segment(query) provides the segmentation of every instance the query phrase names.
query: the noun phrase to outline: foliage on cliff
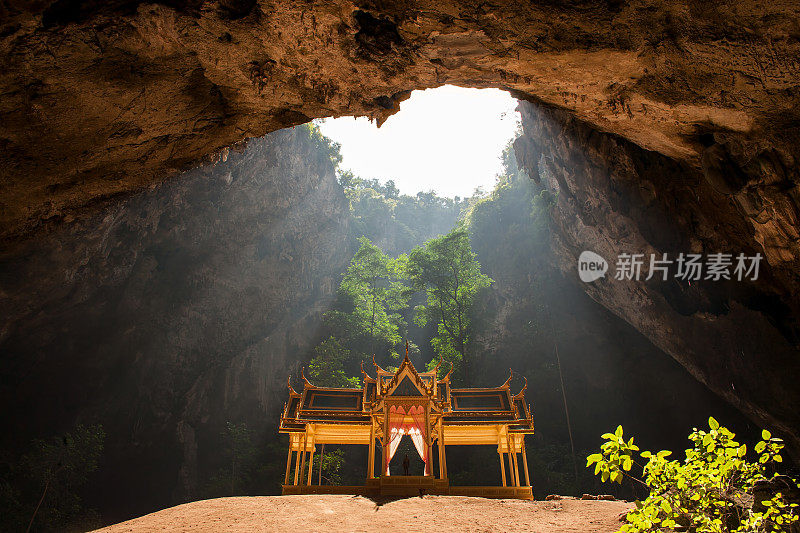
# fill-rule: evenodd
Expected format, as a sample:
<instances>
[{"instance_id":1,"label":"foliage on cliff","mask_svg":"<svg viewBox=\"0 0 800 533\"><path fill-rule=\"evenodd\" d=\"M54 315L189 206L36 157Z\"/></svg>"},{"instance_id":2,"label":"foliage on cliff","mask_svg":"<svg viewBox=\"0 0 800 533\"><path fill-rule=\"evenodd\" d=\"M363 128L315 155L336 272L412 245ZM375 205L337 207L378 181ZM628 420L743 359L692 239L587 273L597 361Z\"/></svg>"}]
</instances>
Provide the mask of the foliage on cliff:
<instances>
[{"instance_id":1,"label":"foliage on cliff","mask_svg":"<svg viewBox=\"0 0 800 533\"><path fill-rule=\"evenodd\" d=\"M27 453L17 459L3 458L0 462L0 515L4 527L13 530L47 531L77 529L92 529L98 525L99 518L95 510L85 508L80 492L97 468L103 453L105 434L103 427L99 425L88 426L78 425L74 429L60 436L55 436L49 439L36 439Z\"/></svg>"},{"instance_id":2,"label":"foliage on cliff","mask_svg":"<svg viewBox=\"0 0 800 533\"><path fill-rule=\"evenodd\" d=\"M308 138L314 147L314 152L320 160L329 159L332 164L336 167L342 161L341 148L340 144L332 140L323 134L318 126L312 122L297 127L307 132Z\"/></svg>"},{"instance_id":3,"label":"foliage on cliff","mask_svg":"<svg viewBox=\"0 0 800 533\"><path fill-rule=\"evenodd\" d=\"M365 237L360 238L360 246L341 281L336 307L324 315L331 336L315 348L315 356L310 363L310 372L316 383L338 386L355 386L359 381L347 373L357 373L359 363L369 360L373 354L384 362L397 360L409 333L405 316L412 316L421 333L431 335L416 339L419 343L430 344L436 355L435 359L452 363L457 369L456 375L468 379L467 350L471 332L470 315L476 295L491 283L491 279L484 275L471 247L468 232L462 226L441 237L432 239L395 259L388 256ZM433 326L433 331L424 328L428 325Z\"/></svg>"},{"instance_id":4,"label":"foliage on cliff","mask_svg":"<svg viewBox=\"0 0 800 533\"><path fill-rule=\"evenodd\" d=\"M480 337L471 348L479 371L490 370L498 362L482 359L488 351L484 337L489 332L500 329L508 364L516 370L525 370L533 385L540 379L544 388L553 380L552 369L544 367L543 360L549 364L549 357L543 357L542 349L550 350L553 333L547 305L559 296L553 290L555 284L554 271L548 263L549 253L549 210L552 204L552 196L546 191L540 190L527 175L518 169L512 143L508 143L502 155L504 172L497 176L495 187L486 198L478 200L470 209L466 218L473 247L487 274L497 281L494 291L475 302L471 316ZM500 320L497 307L497 298L513 289L524 308L517 307Z\"/></svg>"},{"instance_id":5,"label":"foliage on cliff","mask_svg":"<svg viewBox=\"0 0 800 533\"><path fill-rule=\"evenodd\" d=\"M415 196L401 194L392 180L382 183L375 179L365 179L355 176L348 170L339 173L339 179L350 202L352 231L355 237L366 237L387 253L393 255L405 253L433 238L446 233L456 226L470 206L479 198L477 194L471 198L453 198L441 197L431 191L419 192Z\"/></svg>"}]
</instances>

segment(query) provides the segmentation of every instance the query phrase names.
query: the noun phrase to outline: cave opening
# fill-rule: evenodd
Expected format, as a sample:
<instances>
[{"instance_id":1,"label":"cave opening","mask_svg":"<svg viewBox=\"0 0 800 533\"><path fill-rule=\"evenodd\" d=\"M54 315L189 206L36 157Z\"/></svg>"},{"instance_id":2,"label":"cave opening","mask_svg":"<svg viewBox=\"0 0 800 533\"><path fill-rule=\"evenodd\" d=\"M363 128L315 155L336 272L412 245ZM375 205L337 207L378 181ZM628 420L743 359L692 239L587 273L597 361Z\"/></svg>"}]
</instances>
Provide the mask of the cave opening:
<instances>
[{"instance_id":1,"label":"cave opening","mask_svg":"<svg viewBox=\"0 0 800 533\"><path fill-rule=\"evenodd\" d=\"M342 158L340 172L348 172L365 179L376 178L384 184L391 179L400 194L414 195L431 191L443 198L468 198L480 188L485 195L494 187L497 176L504 172L502 159L503 151L518 134L521 127L516 100L508 92L497 89L473 89L446 85L437 88L411 92L407 99L400 102L398 111L379 125L365 117L357 118L347 117L314 121L322 133L339 144Z\"/></svg>"}]
</instances>

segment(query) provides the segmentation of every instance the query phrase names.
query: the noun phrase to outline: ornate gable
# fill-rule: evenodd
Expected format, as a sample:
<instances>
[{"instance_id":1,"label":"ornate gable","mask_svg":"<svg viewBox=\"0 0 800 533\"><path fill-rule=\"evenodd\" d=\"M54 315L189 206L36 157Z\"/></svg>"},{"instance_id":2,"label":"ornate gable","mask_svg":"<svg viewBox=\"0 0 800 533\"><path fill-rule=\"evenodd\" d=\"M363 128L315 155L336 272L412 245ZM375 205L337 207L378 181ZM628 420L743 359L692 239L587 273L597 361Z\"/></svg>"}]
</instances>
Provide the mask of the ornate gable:
<instances>
[{"instance_id":1,"label":"ornate gable","mask_svg":"<svg viewBox=\"0 0 800 533\"><path fill-rule=\"evenodd\" d=\"M432 396L433 390L420 376L406 354L397 371L391 380L389 380L384 389L386 396L413 396L428 397Z\"/></svg>"},{"instance_id":2,"label":"ornate gable","mask_svg":"<svg viewBox=\"0 0 800 533\"><path fill-rule=\"evenodd\" d=\"M419 390L416 385L413 384L408 376L405 376L395 388L391 395L396 396L423 396L422 391Z\"/></svg>"}]
</instances>

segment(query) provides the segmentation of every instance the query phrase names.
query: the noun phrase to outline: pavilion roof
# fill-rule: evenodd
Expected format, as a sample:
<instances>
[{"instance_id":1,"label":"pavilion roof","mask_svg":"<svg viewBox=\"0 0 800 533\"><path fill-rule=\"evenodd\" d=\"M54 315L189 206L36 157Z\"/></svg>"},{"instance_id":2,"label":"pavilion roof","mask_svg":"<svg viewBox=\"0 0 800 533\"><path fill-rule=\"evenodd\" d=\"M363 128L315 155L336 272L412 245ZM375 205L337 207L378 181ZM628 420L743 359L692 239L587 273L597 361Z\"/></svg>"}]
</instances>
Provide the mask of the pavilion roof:
<instances>
[{"instance_id":1,"label":"pavilion roof","mask_svg":"<svg viewBox=\"0 0 800 533\"><path fill-rule=\"evenodd\" d=\"M522 390L514 396L509 388L513 372L502 386L491 388L450 388L450 377L452 370L443 378L437 378L439 366L429 371L418 373L407 354L395 372L385 370L373 362L376 372L376 379L366 374L362 366L362 386L358 388L321 387L314 385L301 373L304 385L301 393L296 392L289 382L289 399L285 405L280 428L287 431L301 430L305 423L323 423L368 424L374 410L382 411L384 402L397 398L402 401L413 401L418 398L432 403L432 410L441 413L446 424L495 424L499 423L515 425L524 430L532 428L532 420L530 408L525 401L524 394L527 387L527 380Z\"/></svg>"}]
</instances>

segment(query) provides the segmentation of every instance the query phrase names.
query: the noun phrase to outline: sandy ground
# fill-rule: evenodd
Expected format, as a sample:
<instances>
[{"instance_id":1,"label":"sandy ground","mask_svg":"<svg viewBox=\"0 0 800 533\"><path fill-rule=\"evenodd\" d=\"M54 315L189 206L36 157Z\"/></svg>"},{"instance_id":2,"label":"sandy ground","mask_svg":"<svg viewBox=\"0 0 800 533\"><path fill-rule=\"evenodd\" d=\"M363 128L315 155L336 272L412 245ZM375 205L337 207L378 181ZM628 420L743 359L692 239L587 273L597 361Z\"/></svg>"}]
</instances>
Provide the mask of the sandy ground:
<instances>
[{"instance_id":1,"label":"sandy ground","mask_svg":"<svg viewBox=\"0 0 800 533\"><path fill-rule=\"evenodd\" d=\"M586 532L608 533L617 531L621 525L617 516L633 506L626 502L565 500L545 501L498 500L452 496L430 496L384 501L378 501L358 496L336 495L303 495L298 496L246 497L224 498L188 503L104 528L98 531L118 533L162 531L225 532L267 531L271 532L340 531L424 532L467 531L471 532L518 531L547 533Z\"/></svg>"}]
</instances>

